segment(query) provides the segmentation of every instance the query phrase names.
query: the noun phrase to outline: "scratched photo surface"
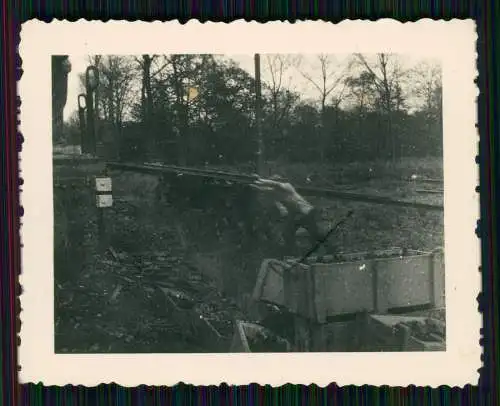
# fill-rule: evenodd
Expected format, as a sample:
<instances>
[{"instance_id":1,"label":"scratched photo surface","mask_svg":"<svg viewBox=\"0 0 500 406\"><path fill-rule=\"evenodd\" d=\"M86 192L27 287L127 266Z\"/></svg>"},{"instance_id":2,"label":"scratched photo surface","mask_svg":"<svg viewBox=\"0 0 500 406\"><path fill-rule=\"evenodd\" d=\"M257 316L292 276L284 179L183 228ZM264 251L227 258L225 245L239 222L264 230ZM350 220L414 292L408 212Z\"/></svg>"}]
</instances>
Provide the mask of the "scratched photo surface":
<instances>
[{"instance_id":1,"label":"scratched photo surface","mask_svg":"<svg viewBox=\"0 0 500 406\"><path fill-rule=\"evenodd\" d=\"M296 54L222 54L52 55L52 125L54 188L54 269L55 353L145 353L446 351L444 266L442 72L440 59L398 53Z\"/></svg>"}]
</instances>

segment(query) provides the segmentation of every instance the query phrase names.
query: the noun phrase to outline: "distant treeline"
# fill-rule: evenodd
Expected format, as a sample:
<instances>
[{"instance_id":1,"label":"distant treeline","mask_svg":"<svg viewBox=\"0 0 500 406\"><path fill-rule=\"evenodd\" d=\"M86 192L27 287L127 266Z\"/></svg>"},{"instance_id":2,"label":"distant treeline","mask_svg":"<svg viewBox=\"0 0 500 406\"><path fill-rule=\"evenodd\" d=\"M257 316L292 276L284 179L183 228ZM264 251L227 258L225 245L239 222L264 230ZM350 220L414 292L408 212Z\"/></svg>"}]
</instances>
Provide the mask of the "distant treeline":
<instances>
[{"instance_id":1,"label":"distant treeline","mask_svg":"<svg viewBox=\"0 0 500 406\"><path fill-rule=\"evenodd\" d=\"M265 158L270 160L335 162L382 159L396 161L403 157L442 156L442 92L440 67L425 61L403 68L399 55L383 54L368 56L355 54L343 67L336 64L332 56L317 55L316 77L301 64L300 58L281 55L262 56L262 68L268 70L270 79L262 83L262 97L261 132ZM101 82L95 97L98 112L97 131L101 153L109 158L140 161L153 160L184 164L237 164L255 161L259 134L256 118L255 78L232 61L212 55L143 55L138 57L110 56L94 56L88 61L99 68ZM307 99L289 84L290 70L297 71L318 95L317 99ZM77 115L66 124L66 137L79 140Z\"/></svg>"}]
</instances>

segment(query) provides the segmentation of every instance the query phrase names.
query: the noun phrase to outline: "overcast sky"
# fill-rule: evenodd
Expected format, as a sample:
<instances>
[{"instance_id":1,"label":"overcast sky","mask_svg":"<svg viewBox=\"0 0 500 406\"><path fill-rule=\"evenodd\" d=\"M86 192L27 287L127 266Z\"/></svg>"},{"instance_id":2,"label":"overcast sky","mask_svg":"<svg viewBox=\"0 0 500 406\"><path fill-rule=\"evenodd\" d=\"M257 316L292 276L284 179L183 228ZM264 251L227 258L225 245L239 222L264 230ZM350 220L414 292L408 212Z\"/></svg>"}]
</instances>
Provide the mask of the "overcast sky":
<instances>
[{"instance_id":1,"label":"overcast sky","mask_svg":"<svg viewBox=\"0 0 500 406\"><path fill-rule=\"evenodd\" d=\"M64 117L66 121L78 108L77 97L80 92L79 75L84 72L89 64L87 55L69 55L72 67L71 71L68 78L68 97L66 106L64 112ZM306 79L303 76L297 68L291 68L287 71L286 78L286 83L291 83L291 88L298 92L306 99L317 99L319 94L313 85ZM300 70L316 80L320 77L319 65L317 59L317 55L302 55L302 61ZM250 55L226 55L221 58L229 58L238 63L240 67L248 72L253 76L255 75L254 62L254 54ZM412 67L424 60L420 58L416 59L408 55L397 55L402 66L406 68ZM263 82L269 82L271 78L267 62L267 55L261 55L261 76ZM351 55L338 54L333 56L336 65L341 70L347 66L347 62ZM427 60L431 63L436 63L436 61Z\"/></svg>"}]
</instances>

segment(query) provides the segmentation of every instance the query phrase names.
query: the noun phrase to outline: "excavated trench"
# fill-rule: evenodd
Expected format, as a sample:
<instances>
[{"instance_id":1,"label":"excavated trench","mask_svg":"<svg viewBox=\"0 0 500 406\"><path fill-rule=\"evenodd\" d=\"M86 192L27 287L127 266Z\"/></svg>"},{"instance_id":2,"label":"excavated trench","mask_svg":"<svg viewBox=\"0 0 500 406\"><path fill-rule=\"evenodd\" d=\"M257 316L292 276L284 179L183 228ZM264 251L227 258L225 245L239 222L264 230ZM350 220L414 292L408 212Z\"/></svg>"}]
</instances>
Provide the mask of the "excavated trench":
<instances>
[{"instance_id":1,"label":"excavated trench","mask_svg":"<svg viewBox=\"0 0 500 406\"><path fill-rule=\"evenodd\" d=\"M157 179L146 175L120 174L113 177L114 206L105 212L105 244L98 245L95 211L72 211L73 230L80 227L84 237L80 245L81 266L75 267L67 262L56 265L56 352L86 353L91 352L225 352L229 350L236 320L253 320L255 316L255 309L250 297L262 259L279 255L279 248L260 227L269 220L265 211L255 212L255 207L243 207L246 199L236 192L240 200L235 200L219 191L211 192L199 186L198 195L186 200L172 190L159 192ZM335 236L337 246L344 251L357 251L395 246L406 246L424 249L439 246L442 240L442 219L439 213L430 213L423 216L406 209L380 207L374 211L370 205L316 199L327 225L338 219L349 207L356 211L353 222ZM62 224L65 217L56 213L56 231L63 232L67 226ZM63 204L58 210L69 213L70 208ZM267 338L253 345L261 348ZM272 229L277 232L278 223ZM70 277L57 278L64 274Z\"/></svg>"}]
</instances>

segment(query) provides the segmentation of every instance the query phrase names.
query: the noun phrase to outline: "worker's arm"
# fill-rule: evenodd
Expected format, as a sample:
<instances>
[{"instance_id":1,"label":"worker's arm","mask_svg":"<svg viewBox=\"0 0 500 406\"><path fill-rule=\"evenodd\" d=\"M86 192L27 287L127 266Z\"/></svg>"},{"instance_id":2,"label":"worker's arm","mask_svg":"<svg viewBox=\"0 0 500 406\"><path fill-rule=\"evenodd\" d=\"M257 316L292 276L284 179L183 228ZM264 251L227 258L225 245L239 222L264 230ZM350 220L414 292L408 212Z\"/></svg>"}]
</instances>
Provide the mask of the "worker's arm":
<instances>
[{"instance_id":1,"label":"worker's arm","mask_svg":"<svg viewBox=\"0 0 500 406\"><path fill-rule=\"evenodd\" d=\"M313 210L313 206L304 198L300 195L290 183L276 181L274 180L258 178L251 186L256 189L268 193L275 201L281 212L282 210L280 206L285 207L288 212L304 215L308 214Z\"/></svg>"}]
</instances>

